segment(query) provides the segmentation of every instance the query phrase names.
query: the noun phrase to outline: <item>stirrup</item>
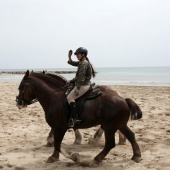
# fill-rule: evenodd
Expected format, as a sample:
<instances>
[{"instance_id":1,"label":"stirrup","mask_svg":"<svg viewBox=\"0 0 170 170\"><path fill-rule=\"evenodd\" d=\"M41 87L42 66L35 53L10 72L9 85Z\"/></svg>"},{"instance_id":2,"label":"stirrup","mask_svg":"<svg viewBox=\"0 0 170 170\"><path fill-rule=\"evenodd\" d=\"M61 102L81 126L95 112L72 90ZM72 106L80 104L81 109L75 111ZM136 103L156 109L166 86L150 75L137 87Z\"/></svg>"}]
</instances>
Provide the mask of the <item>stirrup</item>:
<instances>
[{"instance_id":1,"label":"stirrup","mask_svg":"<svg viewBox=\"0 0 170 170\"><path fill-rule=\"evenodd\" d=\"M70 118L69 122L68 123L68 127L73 128L75 126L75 122L73 118Z\"/></svg>"}]
</instances>

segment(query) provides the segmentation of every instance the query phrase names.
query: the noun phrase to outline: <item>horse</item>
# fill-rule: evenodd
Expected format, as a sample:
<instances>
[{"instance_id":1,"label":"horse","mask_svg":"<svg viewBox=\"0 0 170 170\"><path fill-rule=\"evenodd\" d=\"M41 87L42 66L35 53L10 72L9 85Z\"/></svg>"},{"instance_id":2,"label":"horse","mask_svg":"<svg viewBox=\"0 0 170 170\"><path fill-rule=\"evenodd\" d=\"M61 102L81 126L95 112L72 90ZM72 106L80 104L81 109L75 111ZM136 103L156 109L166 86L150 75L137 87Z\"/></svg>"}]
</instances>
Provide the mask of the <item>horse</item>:
<instances>
[{"instance_id":1,"label":"horse","mask_svg":"<svg viewBox=\"0 0 170 170\"><path fill-rule=\"evenodd\" d=\"M141 162L141 152L138 144L135 138L135 135L127 125L129 118L136 120L142 118L142 112L140 108L132 99L128 98L125 99L113 92L109 90L108 86L99 86L99 88L102 92L102 94L92 100L85 100L84 105L82 112L80 113L81 123L76 124L75 128L80 129L89 128L95 126L100 125L104 132L105 136L105 144L103 149L93 160L85 161L80 160L80 157L78 153L74 153L67 151L62 147L61 148L61 143L65 134L68 129L67 123L70 117L64 104L65 98L66 98L65 93L66 92L65 81L59 77L59 80L57 81L44 74L36 73L31 73L30 75L28 69L20 83L19 88L19 93L16 99L17 105L19 109L24 108L31 103L36 97L44 110L46 120L49 125L54 131L54 150L51 156L47 160L48 164L59 160L59 153L61 153L66 157L81 165L94 166L99 166L102 161L111 149L115 147L115 133L118 129L126 137L131 144L133 151L133 155L131 159L137 162ZM53 89L56 88L56 90Z\"/></svg>"},{"instance_id":2,"label":"horse","mask_svg":"<svg viewBox=\"0 0 170 170\"><path fill-rule=\"evenodd\" d=\"M88 143L90 144L94 144L98 143L101 138L103 133L103 130L100 126L99 128L95 133L93 136L94 137L89 138L89 139ZM73 128L75 136L75 139L73 144L79 145L80 143L81 145L82 139L82 135L78 129ZM68 82L68 80L64 77L58 74L52 73L45 71L43 71L42 74L45 74L53 78L57 81L60 79L58 78L64 79L66 83L65 86ZM51 129L48 135L47 140L47 146L50 147L54 146L54 133L53 129ZM119 138L118 145L125 145L126 143L126 139L124 135L119 131L118 130ZM111 91L118 94L117 92L110 88L109 91ZM33 74L33 71L32 72Z\"/></svg>"},{"instance_id":3,"label":"horse","mask_svg":"<svg viewBox=\"0 0 170 170\"><path fill-rule=\"evenodd\" d=\"M97 143L98 143L101 138L103 133L103 130L100 126L99 128L95 133L93 136L94 137L90 137L88 143L93 145ZM43 71L42 74L45 74L51 77L52 78L54 78L57 82L59 79L64 80L63 84L64 82L66 83L65 86L68 82L69 81L59 74L51 73L52 72ZM73 128L75 136L75 139L73 144L80 145L82 141L82 135L78 129ZM48 135L47 140L47 145L45 146L50 147L54 146L54 132L52 128L51 129ZM118 130L119 138L118 145L125 145L126 143L126 139L124 135L119 131ZM110 88L110 91L113 91L114 93L118 93L117 92ZM30 72L33 73L33 70ZM37 101L36 99L35 102Z\"/></svg>"}]
</instances>

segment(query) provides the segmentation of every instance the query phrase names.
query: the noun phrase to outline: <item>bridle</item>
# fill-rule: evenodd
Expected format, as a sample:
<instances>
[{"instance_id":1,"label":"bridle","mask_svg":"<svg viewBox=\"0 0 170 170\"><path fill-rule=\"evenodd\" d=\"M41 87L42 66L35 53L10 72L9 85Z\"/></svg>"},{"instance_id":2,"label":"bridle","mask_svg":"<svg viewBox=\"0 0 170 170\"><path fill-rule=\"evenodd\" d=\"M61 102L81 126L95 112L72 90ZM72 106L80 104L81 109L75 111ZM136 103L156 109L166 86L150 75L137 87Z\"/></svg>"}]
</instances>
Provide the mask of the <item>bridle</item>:
<instances>
[{"instance_id":1,"label":"bridle","mask_svg":"<svg viewBox=\"0 0 170 170\"><path fill-rule=\"evenodd\" d=\"M21 98L17 96L15 101L18 103L20 103L22 105L28 105L32 104L36 102L38 102L38 100L36 99L28 100Z\"/></svg>"},{"instance_id":2,"label":"bridle","mask_svg":"<svg viewBox=\"0 0 170 170\"><path fill-rule=\"evenodd\" d=\"M29 83L26 83L23 92L22 90L22 94L21 97L17 96L16 97L16 102L19 104L24 106L32 104L38 101L36 98L31 100L24 99L24 97L23 97L25 92L28 87L30 87L31 91L32 90Z\"/></svg>"},{"instance_id":3,"label":"bridle","mask_svg":"<svg viewBox=\"0 0 170 170\"><path fill-rule=\"evenodd\" d=\"M16 97L16 102L20 104L21 105L25 105L23 106L32 104L34 103L39 101L36 99L37 98L30 100L24 99L24 97L23 97L25 92L28 87L30 87L31 91L32 90L29 83L26 83L23 91L22 92L22 96L21 97L17 96ZM54 91L55 92L59 91L69 86L67 83L66 85Z\"/></svg>"}]
</instances>

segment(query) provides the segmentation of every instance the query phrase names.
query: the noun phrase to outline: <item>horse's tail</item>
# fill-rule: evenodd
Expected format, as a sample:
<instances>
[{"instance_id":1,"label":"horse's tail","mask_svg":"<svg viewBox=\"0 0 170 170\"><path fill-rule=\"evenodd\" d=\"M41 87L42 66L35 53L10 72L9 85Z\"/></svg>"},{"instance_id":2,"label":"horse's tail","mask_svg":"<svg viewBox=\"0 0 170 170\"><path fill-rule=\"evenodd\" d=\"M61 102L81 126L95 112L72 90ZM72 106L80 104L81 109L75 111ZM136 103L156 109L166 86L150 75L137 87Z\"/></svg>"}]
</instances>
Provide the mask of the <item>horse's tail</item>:
<instances>
[{"instance_id":1,"label":"horse's tail","mask_svg":"<svg viewBox=\"0 0 170 170\"><path fill-rule=\"evenodd\" d=\"M128 98L125 99L130 109L131 113L131 119L134 120L141 119L142 117L142 112L140 108L132 99Z\"/></svg>"}]
</instances>

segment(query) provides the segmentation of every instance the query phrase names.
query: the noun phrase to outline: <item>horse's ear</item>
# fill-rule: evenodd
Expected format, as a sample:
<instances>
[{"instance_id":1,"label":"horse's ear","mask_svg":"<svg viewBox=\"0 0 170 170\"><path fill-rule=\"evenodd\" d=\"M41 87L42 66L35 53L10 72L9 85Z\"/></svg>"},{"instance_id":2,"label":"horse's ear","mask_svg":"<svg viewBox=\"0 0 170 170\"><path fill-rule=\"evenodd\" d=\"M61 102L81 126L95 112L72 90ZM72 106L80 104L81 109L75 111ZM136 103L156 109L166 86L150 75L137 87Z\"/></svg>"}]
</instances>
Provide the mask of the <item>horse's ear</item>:
<instances>
[{"instance_id":1,"label":"horse's ear","mask_svg":"<svg viewBox=\"0 0 170 170\"><path fill-rule=\"evenodd\" d=\"M42 73L45 74L45 73L44 69Z\"/></svg>"},{"instance_id":2,"label":"horse's ear","mask_svg":"<svg viewBox=\"0 0 170 170\"><path fill-rule=\"evenodd\" d=\"M33 73L33 70L30 72Z\"/></svg>"},{"instance_id":3,"label":"horse's ear","mask_svg":"<svg viewBox=\"0 0 170 170\"><path fill-rule=\"evenodd\" d=\"M29 76L29 70L27 70L24 77L25 78Z\"/></svg>"}]
</instances>

